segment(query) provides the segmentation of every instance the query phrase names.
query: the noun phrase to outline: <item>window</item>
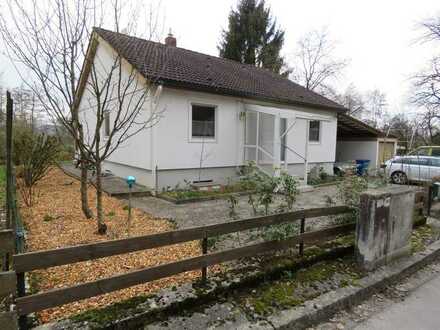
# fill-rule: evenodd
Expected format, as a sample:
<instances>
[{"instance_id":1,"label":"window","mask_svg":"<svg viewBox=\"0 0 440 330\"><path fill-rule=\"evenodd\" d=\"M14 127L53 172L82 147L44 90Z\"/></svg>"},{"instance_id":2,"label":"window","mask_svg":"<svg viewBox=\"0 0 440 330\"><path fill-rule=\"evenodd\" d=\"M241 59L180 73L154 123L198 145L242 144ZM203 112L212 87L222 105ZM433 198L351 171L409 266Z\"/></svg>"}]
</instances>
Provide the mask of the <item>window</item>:
<instances>
[{"instance_id":1,"label":"window","mask_svg":"<svg viewBox=\"0 0 440 330\"><path fill-rule=\"evenodd\" d=\"M421 156L429 156L430 152L430 149L428 148L421 148L416 150L418 151L414 154Z\"/></svg>"},{"instance_id":2,"label":"window","mask_svg":"<svg viewBox=\"0 0 440 330\"><path fill-rule=\"evenodd\" d=\"M104 114L104 136L107 137L110 135L110 112L106 111Z\"/></svg>"},{"instance_id":3,"label":"window","mask_svg":"<svg viewBox=\"0 0 440 330\"><path fill-rule=\"evenodd\" d=\"M320 142L320 121L310 121L309 124L309 142Z\"/></svg>"},{"instance_id":4,"label":"window","mask_svg":"<svg viewBox=\"0 0 440 330\"><path fill-rule=\"evenodd\" d=\"M430 160L430 164L431 166L440 167L440 158L431 158ZM434 149L433 150L434 152Z\"/></svg>"},{"instance_id":5,"label":"window","mask_svg":"<svg viewBox=\"0 0 440 330\"><path fill-rule=\"evenodd\" d=\"M414 157L409 159L409 163L412 165L423 166L429 165L429 159L424 157Z\"/></svg>"},{"instance_id":6,"label":"window","mask_svg":"<svg viewBox=\"0 0 440 330\"><path fill-rule=\"evenodd\" d=\"M199 138L208 138L215 139L215 120L216 114L215 116L216 109L214 106L210 106L192 105L192 137Z\"/></svg>"},{"instance_id":7,"label":"window","mask_svg":"<svg viewBox=\"0 0 440 330\"><path fill-rule=\"evenodd\" d=\"M431 156L439 157L440 155L440 148L434 147L431 150Z\"/></svg>"}]
</instances>

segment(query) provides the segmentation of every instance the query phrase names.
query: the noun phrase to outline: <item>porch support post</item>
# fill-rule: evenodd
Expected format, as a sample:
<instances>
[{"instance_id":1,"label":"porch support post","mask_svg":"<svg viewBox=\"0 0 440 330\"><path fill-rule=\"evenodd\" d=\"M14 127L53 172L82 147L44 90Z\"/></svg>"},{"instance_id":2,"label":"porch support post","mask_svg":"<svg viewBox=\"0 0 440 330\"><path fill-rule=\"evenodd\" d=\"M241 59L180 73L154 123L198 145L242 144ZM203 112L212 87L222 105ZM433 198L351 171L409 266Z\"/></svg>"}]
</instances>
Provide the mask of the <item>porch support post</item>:
<instances>
[{"instance_id":1,"label":"porch support post","mask_svg":"<svg viewBox=\"0 0 440 330\"><path fill-rule=\"evenodd\" d=\"M274 131L273 148L273 152L274 160L273 158L274 173L275 177L279 177L280 176L281 164L281 146L280 125L280 115L279 113L274 116Z\"/></svg>"},{"instance_id":2,"label":"porch support post","mask_svg":"<svg viewBox=\"0 0 440 330\"><path fill-rule=\"evenodd\" d=\"M306 138L305 143L304 162L304 185L307 185L308 179L308 155L309 137L309 128L310 124L309 120L306 120Z\"/></svg>"}]
</instances>

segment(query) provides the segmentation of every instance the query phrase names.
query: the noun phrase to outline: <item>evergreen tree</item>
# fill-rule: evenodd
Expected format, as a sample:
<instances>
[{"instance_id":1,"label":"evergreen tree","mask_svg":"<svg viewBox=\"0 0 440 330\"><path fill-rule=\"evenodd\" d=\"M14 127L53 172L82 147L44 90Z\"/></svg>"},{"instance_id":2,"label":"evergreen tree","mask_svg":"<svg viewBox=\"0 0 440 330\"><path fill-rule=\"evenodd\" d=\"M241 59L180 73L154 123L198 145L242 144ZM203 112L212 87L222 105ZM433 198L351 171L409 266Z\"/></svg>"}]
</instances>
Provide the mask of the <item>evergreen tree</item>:
<instances>
[{"instance_id":1,"label":"evergreen tree","mask_svg":"<svg viewBox=\"0 0 440 330\"><path fill-rule=\"evenodd\" d=\"M277 27L276 20L272 19L270 12L270 8L265 8L265 0L240 0L236 10L231 10L228 20L228 31L224 30L222 34L222 40L218 48L221 56L222 57L238 61L242 63L251 64L271 70L279 74L285 63L283 58L279 55L284 42L284 31Z\"/></svg>"}]
</instances>

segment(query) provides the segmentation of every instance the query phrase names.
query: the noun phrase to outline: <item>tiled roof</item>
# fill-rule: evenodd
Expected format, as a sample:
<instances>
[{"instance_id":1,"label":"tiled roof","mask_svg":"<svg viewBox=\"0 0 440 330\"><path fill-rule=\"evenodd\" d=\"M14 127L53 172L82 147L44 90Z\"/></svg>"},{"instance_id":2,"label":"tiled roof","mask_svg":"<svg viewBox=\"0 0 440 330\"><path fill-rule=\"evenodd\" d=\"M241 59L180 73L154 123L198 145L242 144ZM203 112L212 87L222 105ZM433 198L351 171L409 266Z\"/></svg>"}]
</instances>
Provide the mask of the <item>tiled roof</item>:
<instances>
[{"instance_id":1,"label":"tiled roof","mask_svg":"<svg viewBox=\"0 0 440 330\"><path fill-rule=\"evenodd\" d=\"M339 111L345 111L344 107L285 78L264 69L230 60L212 56L184 49L142 39L98 28L95 28L96 33L109 43L116 51L128 61L143 75L148 79L160 82L166 86L197 90L226 95L230 95L279 103L327 108Z\"/></svg>"}]
</instances>

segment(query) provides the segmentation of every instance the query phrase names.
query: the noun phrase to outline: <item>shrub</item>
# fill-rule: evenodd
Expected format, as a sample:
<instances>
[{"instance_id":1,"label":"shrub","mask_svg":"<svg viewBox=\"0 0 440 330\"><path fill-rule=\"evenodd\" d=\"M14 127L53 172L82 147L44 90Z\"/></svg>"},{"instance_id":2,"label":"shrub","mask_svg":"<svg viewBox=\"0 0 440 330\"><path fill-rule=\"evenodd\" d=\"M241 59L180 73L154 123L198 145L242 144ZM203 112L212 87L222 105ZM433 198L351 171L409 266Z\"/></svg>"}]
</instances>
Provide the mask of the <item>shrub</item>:
<instances>
[{"instance_id":1,"label":"shrub","mask_svg":"<svg viewBox=\"0 0 440 330\"><path fill-rule=\"evenodd\" d=\"M353 210L352 214L343 216L343 217L336 218L334 222L337 224L347 223L357 219L359 215L360 205L360 196L368 187L368 182L366 178L362 176L350 175L346 175L343 180L338 183L337 190L337 198L343 202L346 205L352 208Z\"/></svg>"},{"instance_id":2,"label":"shrub","mask_svg":"<svg viewBox=\"0 0 440 330\"><path fill-rule=\"evenodd\" d=\"M299 193L298 186L298 182L294 177L290 175L286 172L282 172L281 175L280 179L281 187L284 197L286 203L289 210L292 210L294 202L296 201L296 198Z\"/></svg>"},{"instance_id":3,"label":"shrub","mask_svg":"<svg viewBox=\"0 0 440 330\"><path fill-rule=\"evenodd\" d=\"M14 148L13 156L15 165L17 165L17 177L20 178L17 182L24 201L27 206L32 206L33 202L33 192L35 184L43 178L47 173L49 169L56 161L59 149L59 144L57 138L48 136L44 134L35 134L29 130L24 129L18 131L13 140Z\"/></svg>"}]
</instances>

